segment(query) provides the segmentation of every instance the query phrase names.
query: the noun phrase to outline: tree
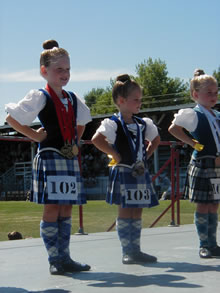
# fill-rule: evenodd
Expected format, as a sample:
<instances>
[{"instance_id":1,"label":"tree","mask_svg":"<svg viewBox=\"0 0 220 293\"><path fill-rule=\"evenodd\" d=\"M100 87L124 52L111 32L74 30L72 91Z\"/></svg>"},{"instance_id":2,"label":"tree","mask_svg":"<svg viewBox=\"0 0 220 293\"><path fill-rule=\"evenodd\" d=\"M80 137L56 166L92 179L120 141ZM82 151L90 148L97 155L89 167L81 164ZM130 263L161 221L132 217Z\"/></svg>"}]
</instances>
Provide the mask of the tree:
<instances>
[{"instance_id":1,"label":"tree","mask_svg":"<svg viewBox=\"0 0 220 293\"><path fill-rule=\"evenodd\" d=\"M144 107L152 107L169 105L182 103L182 100L185 100L184 92L185 92L187 88L187 84L186 84L178 78L172 78L168 77L168 73L166 63L157 58L154 62L151 57L148 60L141 63L136 66L137 77L135 78L138 83L143 87L143 103Z\"/></svg>"},{"instance_id":2,"label":"tree","mask_svg":"<svg viewBox=\"0 0 220 293\"><path fill-rule=\"evenodd\" d=\"M188 84L184 82L178 78L172 78L168 77L168 73L166 63L157 58L154 62L150 57L148 60L141 63L136 66L136 70L137 76L132 77L143 87L143 104L142 108L155 107L159 107L179 104L183 104L191 101L190 95L188 90ZM105 89L99 88L93 89L84 97L87 104L91 111L92 115L103 114L110 114L118 110L112 100L112 88L116 80L110 79L110 86Z\"/></svg>"},{"instance_id":3,"label":"tree","mask_svg":"<svg viewBox=\"0 0 220 293\"><path fill-rule=\"evenodd\" d=\"M96 104L95 104L90 108L92 115L103 114L108 114L112 113L116 111L116 106L113 101L112 98L112 90L109 88L107 88L101 95L97 97Z\"/></svg>"},{"instance_id":4,"label":"tree","mask_svg":"<svg viewBox=\"0 0 220 293\"><path fill-rule=\"evenodd\" d=\"M94 88L84 96L85 101L87 106L90 108L95 104L96 104L97 100L100 95L102 95L105 90L102 88L98 88L96 89Z\"/></svg>"}]
</instances>

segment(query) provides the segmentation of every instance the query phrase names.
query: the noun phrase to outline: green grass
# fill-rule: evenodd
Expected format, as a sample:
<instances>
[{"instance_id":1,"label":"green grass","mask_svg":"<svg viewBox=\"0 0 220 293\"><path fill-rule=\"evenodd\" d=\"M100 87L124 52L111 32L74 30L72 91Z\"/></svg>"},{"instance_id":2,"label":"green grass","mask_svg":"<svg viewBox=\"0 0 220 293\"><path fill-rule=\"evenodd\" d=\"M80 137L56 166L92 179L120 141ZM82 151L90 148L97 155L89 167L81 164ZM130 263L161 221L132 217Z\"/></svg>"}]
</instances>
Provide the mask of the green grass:
<instances>
[{"instance_id":1,"label":"green grass","mask_svg":"<svg viewBox=\"0 0 220 293\"><path fill-rule=\"evenodd\" d=\"M31 237L35 238L40 237L39 232L39 225L42 215L43 205L22 201L6 201L8 202L0 201L0 241L8 240L7 233L14 231L18 231L22 234L24 238ZM88 203L83 206L83 221L84 231L88 233L103 232L107 230L114 222L117 216L117 206L113 205L113 206L108 205L105 201L88 201ZM155 220L167 207L170 203L170 201L160 201L160 205L150 209L143 209L143 227L146 228L150 226ZM188 201L182 200L180 206L180 223L181 225L193 223L194 205ZM73 206L72 221L73 222L72 229L72 233L78 232L79 226L79 210L77 206ZM160 220L154 227L168 226L171 222L171 210L169 210Z\"/></svg>"}]
</instances>

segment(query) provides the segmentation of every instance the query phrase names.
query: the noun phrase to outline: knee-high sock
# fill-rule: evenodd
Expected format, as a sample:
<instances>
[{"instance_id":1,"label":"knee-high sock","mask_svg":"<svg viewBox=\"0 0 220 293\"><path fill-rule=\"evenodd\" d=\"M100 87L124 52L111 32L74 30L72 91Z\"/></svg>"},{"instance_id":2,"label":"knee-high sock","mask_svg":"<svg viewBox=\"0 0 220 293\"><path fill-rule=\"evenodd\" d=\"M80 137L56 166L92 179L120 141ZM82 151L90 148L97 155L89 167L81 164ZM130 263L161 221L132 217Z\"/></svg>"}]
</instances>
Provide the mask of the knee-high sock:
<instances>
[{"instance_id":1,"label":"knee-high sock","mask_svg":"<svg viewBox=\"0 0 220 293\"><path fill-rule=\"evenodd\" d=\"M140 250L140 242L141 234L142 224L142 220L140 219L131 219L131 243L133 252L139 252Z\"/></svg>"},{"instance_id":2,"label":"knee-high sock","mask_svg":"<svg viewBox=\"0 0 220 293\"><path fill-rule=\"evenodd\" d=\"M208 247L208 214L206 214L195 212L194 219L195 219L195 223L200 242L200 247Z\"/></svg>"},{"instance_id":3,"label":"knee-high sock","mask_svg":"<svg viewBox=\"0 0 220 293\"><path fill-rule=\"evenodd\" d=\"M119 218L118 218L116 222L116 227L118 234L119 239L121 244L122 249L122 253L123 255L127 254L131 254L132 253L131 240L131 228L130 230L131 219Z\"/></svg>"},{"instance_id":4,"label":"knee-high sock","mask_svg":"<svg viewBox=\"0 0 220 293\"><path fill-rule=\"evenodd\" d=\"M216 213L209 213L208 216L208 241L209 247L213 248L217 246L216 235L218 223L218 214Z\"/></svg>"},{"instance_id":5,"label":"knee-high sock","mask_svg":"<svg viewBox=\"0 0 220 293\"><path fill-rule=\"evenodd\" d=\"M48 258L49 263L54 263L58 261L59 260L58 251L58 223L56 222L46 222L42 220L40 223L40 235L42 238L44 242L49 257Z\"/></svg>"},{"instance_id":6,"label":"knee-high sock","mask_svg":"<svg viewBox=\"0 0 220 293\"><path fill-rule=\"evenodd\" d=\"M60 217L58 220L58 247L59 257L62 261L66 261L70 259L70 253L69 248L71 233L72 220L71 217Z\"/></svg>"}]
</instances>

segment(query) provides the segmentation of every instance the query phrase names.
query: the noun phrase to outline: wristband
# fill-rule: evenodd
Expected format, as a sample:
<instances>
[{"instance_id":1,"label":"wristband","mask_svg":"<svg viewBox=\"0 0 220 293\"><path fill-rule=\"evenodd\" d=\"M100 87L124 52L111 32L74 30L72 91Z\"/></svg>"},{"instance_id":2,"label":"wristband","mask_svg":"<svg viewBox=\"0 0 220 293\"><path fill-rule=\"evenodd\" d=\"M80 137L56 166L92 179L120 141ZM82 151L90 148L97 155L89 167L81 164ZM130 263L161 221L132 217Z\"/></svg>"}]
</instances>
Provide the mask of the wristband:
<instances>
[{"instance_id":1,"label":"wristband","mask_svg":"<svg viewBox=\"0 0 220 293\"><path fill-rule=\"evenodd\" d=\"M195 143L196 144L192 147L196 150L199 151L199 152L203 150L204 146L204 145L201 144L197 141L193 139L193 140Z\"/></svg>"},{"instance_id":2,"label":"wristband","mask_svg":"<svg viewBox=\"0 0 220 293\"><path fill-rule=\"evenodd\" d=\"M110 155L107 156L111 159L111 160L108 165L110 167L117 165L117 163L114 158Z\"/></svg>"}]
</instances>

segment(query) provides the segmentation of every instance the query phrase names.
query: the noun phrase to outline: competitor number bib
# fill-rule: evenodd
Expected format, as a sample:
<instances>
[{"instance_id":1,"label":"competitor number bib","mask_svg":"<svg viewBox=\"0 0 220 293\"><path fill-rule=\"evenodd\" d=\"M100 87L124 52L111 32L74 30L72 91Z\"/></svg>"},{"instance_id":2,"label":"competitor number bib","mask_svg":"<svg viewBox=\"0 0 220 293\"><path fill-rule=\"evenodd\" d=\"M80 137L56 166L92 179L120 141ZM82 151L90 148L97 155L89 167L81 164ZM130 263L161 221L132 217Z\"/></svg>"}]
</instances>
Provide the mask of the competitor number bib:
<instances>
[{"instance_id":1,"label":"competitor number bib","mask_svg":"<svg viewBox=\"0 0 220 293\"><path fill-rule=\"evenodd\" d=\"M211 179L210 179L213 190L214 201L215 200L220 200L220 178L213 178Z\"/></svg>"},{"instance_id":2,"label":"competitor number bib","mask_svg":"<svg viewBox=\"0 0 220 293\"><path fill-rule=\"evenodd\" d=\"M125 201L127 205L132 204L150 204L151 202L151 193L150 189L126 189L125 192Z\"/></svg>"},{"instance_id":3,"label":"competitor number bib","mask_svg":"<svg viewBox=\"0 0 220 293\"><path fill-rule=\"evenodd\" d=\"M78 194L76 178L75 176L48 176L47 179L48 199L51 200L77 200Z\"/></svg>"}]
</instances>

